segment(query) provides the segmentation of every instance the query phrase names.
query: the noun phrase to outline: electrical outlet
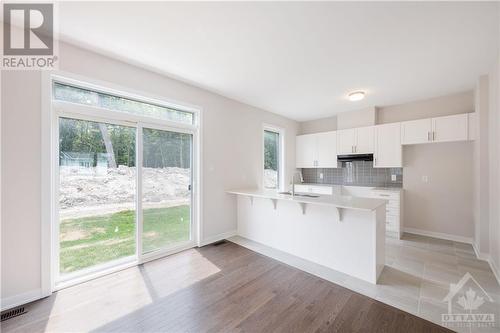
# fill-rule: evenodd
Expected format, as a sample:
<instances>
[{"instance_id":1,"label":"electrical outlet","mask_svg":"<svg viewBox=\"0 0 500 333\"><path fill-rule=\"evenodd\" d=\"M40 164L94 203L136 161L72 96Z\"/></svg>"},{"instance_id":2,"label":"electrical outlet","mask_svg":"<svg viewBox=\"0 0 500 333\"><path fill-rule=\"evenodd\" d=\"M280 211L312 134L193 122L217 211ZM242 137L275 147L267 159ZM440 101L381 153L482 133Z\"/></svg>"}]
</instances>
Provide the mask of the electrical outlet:
<instances>
[{"instance_id":1,"label":"electrical outlet","mask_svg":"<svg viewBox=\"0 0 500 333\"><path fill-rule=\"evenodd\" d=\"M397 181L397 175L393 174L391 176L391 181Z\"/></svg>"},{"instance_id":2,"label":"electrical outlet","mask_svg":"<svg viewBox=\"0 0 500 333\"><path fill-rule=\"evenodd\" d=\"M323 179L323 173L320 173L319 176L320 179Z\"/></svg>"}]
</instances>

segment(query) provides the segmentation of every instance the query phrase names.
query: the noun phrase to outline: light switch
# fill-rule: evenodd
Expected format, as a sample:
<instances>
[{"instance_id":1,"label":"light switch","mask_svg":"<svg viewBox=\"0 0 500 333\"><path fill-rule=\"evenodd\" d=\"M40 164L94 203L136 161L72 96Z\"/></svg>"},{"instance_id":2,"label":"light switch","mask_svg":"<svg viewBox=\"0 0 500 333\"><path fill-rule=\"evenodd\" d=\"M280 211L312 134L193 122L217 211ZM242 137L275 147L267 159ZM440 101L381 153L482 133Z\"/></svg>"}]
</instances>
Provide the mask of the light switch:
<instances>
[{"instance_id":1,"label":"light switch","mask_svg":"<svg viewBox=\"0 0 500 333\"><path fill-rule=\"evenodd\" d=\"M424 175L423 177L422 175L422 182L427 183L428 183L428 176Z\"/></svg>"},{"instance_id":2,"label":"light switch","mask_svg":"<svg viewBox=\"0 0 500 333\"><path fill-rule=\"evenodd\" d=\"M323 179L323 173L320 173L319 176L320 179Z\"/></svg>"},{"instance_id":3,"label":"light switch","mask_svg":"<svg viewBox=\"0 0 500 333\"><path fill-rule=\"evenodd\" d=\"M396 181L397 179L397 175L393 174L391 176L391 181Z\"/></svg>"}]
</instances>

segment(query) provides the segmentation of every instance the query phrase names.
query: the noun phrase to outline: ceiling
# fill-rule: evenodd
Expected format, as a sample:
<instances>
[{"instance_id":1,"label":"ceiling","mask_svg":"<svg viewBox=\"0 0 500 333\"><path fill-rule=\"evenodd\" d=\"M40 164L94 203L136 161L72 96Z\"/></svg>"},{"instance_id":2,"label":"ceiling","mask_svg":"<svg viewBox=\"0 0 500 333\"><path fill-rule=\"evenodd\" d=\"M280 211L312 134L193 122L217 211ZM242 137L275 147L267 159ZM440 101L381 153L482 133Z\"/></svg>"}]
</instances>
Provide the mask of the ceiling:
<instances>
[{"instance_id":1,"label":"ceiling","mask_svg":"<svg viewBox=\"0 0 500 333\"><path fill-rule=\"evenodd\" d=\"M162 2L65 2L59 4L60 39L90 48L100 53L120 58L234 99L300 121L320 118L370 106L385 106L472 89L478 76L487 73L496 59L498 43L498 12L496 3L434 2L417 3L275 2L222 2L218 3ZM364 101L350 102L345 97L352 90L363 90L368 93Z\"/></svg>"}]
</instances>

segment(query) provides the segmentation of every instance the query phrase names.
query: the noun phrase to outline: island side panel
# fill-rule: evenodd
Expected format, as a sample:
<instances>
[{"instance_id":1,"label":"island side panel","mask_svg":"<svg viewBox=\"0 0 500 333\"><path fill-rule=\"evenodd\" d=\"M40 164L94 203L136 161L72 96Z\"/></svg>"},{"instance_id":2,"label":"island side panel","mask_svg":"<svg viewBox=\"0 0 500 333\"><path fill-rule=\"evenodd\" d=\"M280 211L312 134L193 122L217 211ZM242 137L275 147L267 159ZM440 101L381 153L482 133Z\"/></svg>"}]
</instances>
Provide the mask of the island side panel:
<instances>
[{"instance_id":1,"label":"island side panel","mask_svg":"<svg viewBox=\"0 0 500 333\"><path fill-rule=\"evenodd\" d=\"M376 221L376 232L375 236L376 250L376 263L375 280L377 281L385 265L385 260L386 226L386 205L378 207L374 213Z\"/></svg>"},{"instance_id":2,"label":"island side panel","mask_svg":"<svg viewBox=\"0 0 500 333\"><path fill-rule=\"evenodd\" d=\"M377 252L380 248L377 244L377 214L373 211L343 209L343 221L339 222L335 207L315 204L307 204L305 215L297 202L278 200L275 210L272 200L264 198L253 198L253 204L249 197L238 195L238 235L265 245L330 268L356 277L372 283L376 283L377 259Z\"/></svg>"}]
</instances>

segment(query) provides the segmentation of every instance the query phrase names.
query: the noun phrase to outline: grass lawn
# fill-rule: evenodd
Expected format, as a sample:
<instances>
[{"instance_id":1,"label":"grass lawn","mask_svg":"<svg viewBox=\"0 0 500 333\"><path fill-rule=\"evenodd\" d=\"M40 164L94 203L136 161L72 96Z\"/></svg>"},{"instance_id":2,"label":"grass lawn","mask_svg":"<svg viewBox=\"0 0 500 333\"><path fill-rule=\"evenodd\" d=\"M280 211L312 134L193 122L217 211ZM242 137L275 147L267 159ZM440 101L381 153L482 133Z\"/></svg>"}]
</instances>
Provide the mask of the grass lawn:
<instances>
[{"instance_id":1,"label":"grass lawn","mask_svg":"<svg viewBox=\"0 0 500 333\"><path fill-rule=\"evenodd\" d=\"M134 255L136 250L135 245L135 211L128 210L112 214L81 218L63 220L60 225L60 273L67 273L112 260ZM149 209L144 210L143 223L143 251L146 252L178 242L189 240L190 232L190 210L188 205L174 207Z\"/></svg>"}]
</instances>

